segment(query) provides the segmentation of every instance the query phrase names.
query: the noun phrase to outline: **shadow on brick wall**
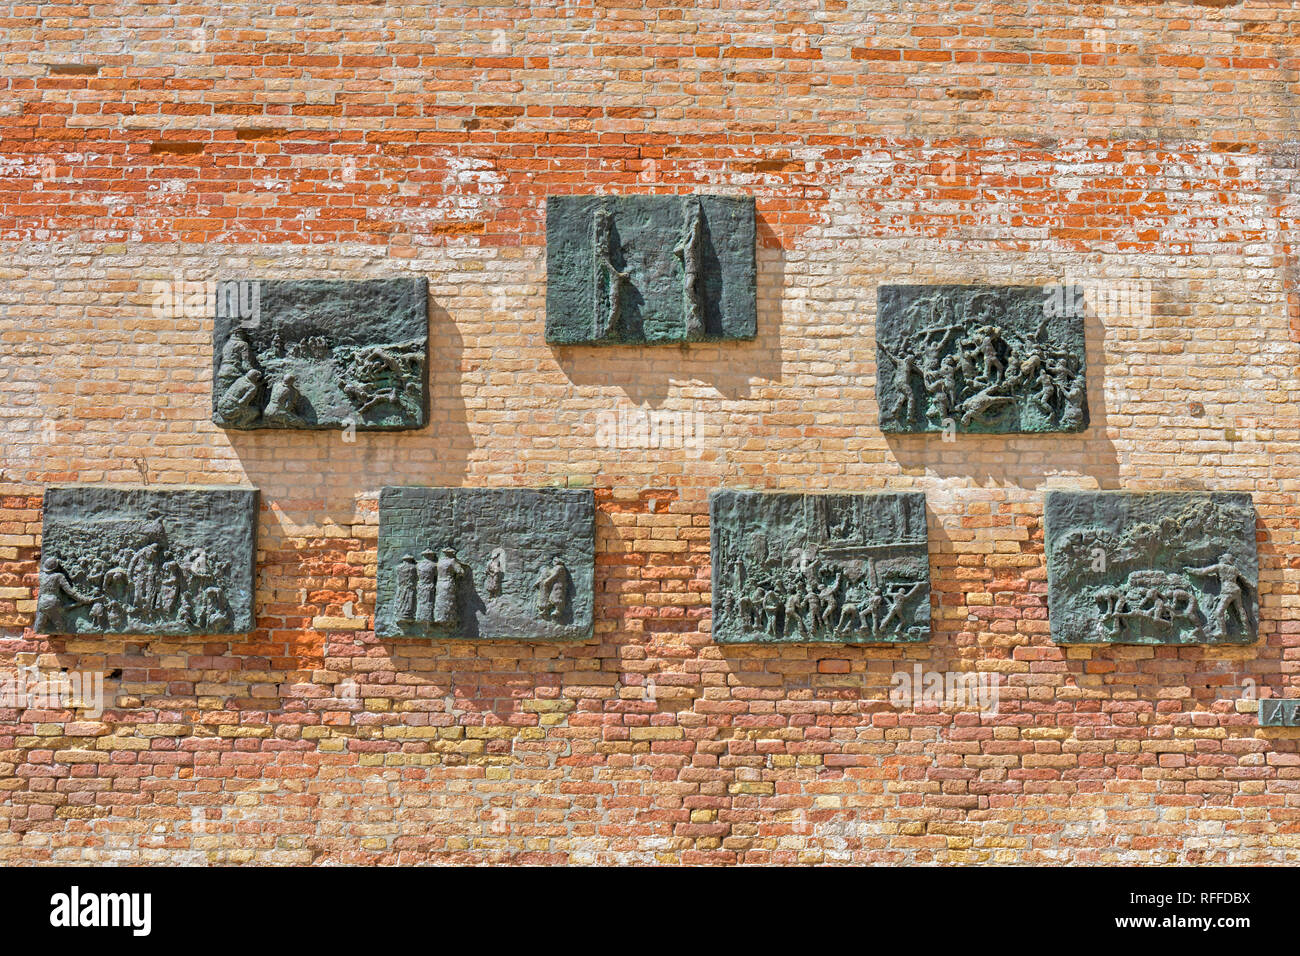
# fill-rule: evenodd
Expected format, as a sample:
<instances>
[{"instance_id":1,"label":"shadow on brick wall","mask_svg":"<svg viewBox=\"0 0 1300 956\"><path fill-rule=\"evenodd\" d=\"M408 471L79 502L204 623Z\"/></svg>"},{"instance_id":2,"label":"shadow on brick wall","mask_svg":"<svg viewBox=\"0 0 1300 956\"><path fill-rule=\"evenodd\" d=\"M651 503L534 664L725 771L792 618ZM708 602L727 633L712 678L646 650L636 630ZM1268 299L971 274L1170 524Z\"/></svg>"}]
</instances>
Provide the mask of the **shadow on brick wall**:
<instances>
[{"instance_id":1,"label":"shadow on brick wall","mask_svg":"<svg viewBox=\"0 0 1300 956\"><path fill-rule=\"evenodd\" d=\"M757 222L757 332L755 340L711 342L692 345L550 346L556 361L569 381L576 385L618 387L634 404L661 407L674 385L701 383L716 390L727 400L752 398L755 381L779 381L782 367L783 290L787 256L772 228L760 216Z\"/></svg>"},{"instance_id":2,"label":"shadow on brick wall","mask_svg":"<svg viewBox=\"0 0 1300 956\"><path fill-rule=\"evenodd\" d=\"M332 523L347 528L355 522L357 497L380 490L385 485L462 485L473 446L461 384L463 338L446 310L431 300L429 304L429 424L421 430L389 432L357 430L352 436L343 431L228 430L226 434L249 483L261 489L263 503L274 503L277 513L304 528ZM268 547L268 531L274 522L262 521L259 547Z\"/></svg>"},{"instance_id":3,"label":"shadow on brick wall","mask_svg":"<svg viewBox=\"0 0 1300 956\"><path fill-rule=\"evenodd\" d=\"M746 709L746 726L793 726L809 719L838 720L847 718L834 708L847 702L856 705L854 721L865 715L888 715L883 723L894 725L899 719L912 719L943 726L955 721L955 714L946 710L917 717L914 709L895 707L890 698L893 675L902 671L910 675L917 664L925 671L973 671L977 660L990 654L977 646L977 635L972 633L965 614L965 584L954 575L959 565L952 540L932 509L927 508L931 586L931 637L921 644L840 644L836 643L726 644L715 645L728 668L727 679L732 699L745 702L770 698L774 704L770 723L759 723L751 710ZM794 701L797 705L784 712L775 704Z\"/></svg>"},{"instance_id":4,"label":"shadow on brick wall","mask_svg":"<svg viewBox=\"0 0 1300 956\"><path fill-rule=\"evenodd\" d=\"M1084 432L1037 435L986 435L958 433L947 440L939 433L911 435L885 433L885 440L903 469L924 469L941 478L966 478L976 485L998 484L1031 489L1042 486L1049 477L1075 474L1093 479L1100 490L1120 488L1120 466L1115 446L1107 434L1108 410L1105 388L1107 359L1106 329L1092 308L1085 316L1085 340L1087 344L1087 395L1090 425Z\"/></svg>"}]
</instances>

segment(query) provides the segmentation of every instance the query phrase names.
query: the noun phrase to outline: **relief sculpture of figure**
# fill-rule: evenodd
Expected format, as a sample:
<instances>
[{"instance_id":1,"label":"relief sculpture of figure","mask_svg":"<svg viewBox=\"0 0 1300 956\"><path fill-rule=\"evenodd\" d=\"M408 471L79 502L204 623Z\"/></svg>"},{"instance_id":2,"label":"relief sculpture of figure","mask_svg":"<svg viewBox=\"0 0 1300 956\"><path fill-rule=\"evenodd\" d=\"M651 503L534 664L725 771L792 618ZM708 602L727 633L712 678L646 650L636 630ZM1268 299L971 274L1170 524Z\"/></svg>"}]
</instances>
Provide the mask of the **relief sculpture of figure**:
<instances>
[{"instance_id":1,"label":"relief sculpture of figure","mask_svg":"<svg viewBox=\"0 0 1300 956\"><path fill-rule=\"evenodd\" d=\"M451 626L459 624L460 618L460 586L467 568L464 564L457 559L455 548L445 546L437 563L437 579L434 604L433 623L438 625Z\"/></svg>"},{"instance_id":2,"label":"relief sculpture of figure","mask_svg":"<svg viewBox=\"0 0 1300 956\"><path fill-rule=\"evenodd\" d=\"M238 326L231 333L222 349L217 376L217 391L224 394L241 376L257 367L247 330Z\"/></svg>"},{"instance_id":3,"label":"relief sculpture of figure","mask_svg":"<svg viewBox=\"0 0 1300 956\"><path fill-rule=\"evenodd\" d=\"M895 621L902 623L902 612L907 602L924 587L924 582L917 582L908 587L898 588L893 595L891 606L880 623L878 630L883 633L888 630L891 623Z\"/></svg>"},{"instance_id":4,"label":"relief sculpture of figure","mask_svg":"<svg viewBox=\"0 0 1300 956\"><path fill-rule=\"evenodd\" d=\"M158 610L161 586L162 548L157 542L151 541L134 554L127 569L132 589L132 603L137 614L146 617L152 616Z\"/></svg>"},{"instance_id":5,"label":"relief sculpture of figure","mask_svg":"<svg viewBox=\"0 0 1300 956\"><path fill-rule=\"evenodd\" d=\"M1249 624L1243 598L1244 591L1250 588L1250 584L1240 573L1230 553L1223 553L1217 563L1201 568L1185 568L1186 573L1200 577L1218 577L1220 588L1214 612L1214 618L1218 635L1228 634L1229 614L1235 614L1243 629L1248 628Z\"/></svg>"},{"instance_id":6,"label":"relief sculpture of figure","mask_svg":"<svg viewBox=\"0 0 1300 956\"><path fill-rule=\"evenodd\" d=\"M205 628L210 633L222 633L230 627L230 610L224 594L221 588L214 586L209 586L202 592L201 599L200 626Z\"/></svg>"},{"instance_id":7,"label":"relief sculpture of figure","mask_svg":"<svg viewBox=\"0 0 1300 956\"><path fill-rule=\"evenodd\" d=\"M977 379L987 385L992 385L1002 380L1006 370L999 353L999 346L1004 344L1001 327L993 326L985 326L978 331L974 346L975 355L982 361L983 369Z\"/></svg>"},{"instance_id":8,"label":"relief sculpture of figure","mask_svg":"<svg viewBox=\"0 0 1300 956\"><path fill-rule=\"evenodd\" d=\"M839 590L842 578L842 574L837 573L834 582L823 587L819 592L819 597L821 608L821 615L820 626L824 629L829 629L833 626L837 610L837 594Z\"/></svg>"},{"instance_id":9,"label":"relief sculpture of figure","mask_svg":"<svg viewBox=\"0 0 1300 956\"><path fill-rule=\"evenodd\" d=\"M69 626L65 603L69 603L73 606L84 606L92 603L92 598L83 595L74 588L59 561L53 557L48 557L42 563L39 584L39 592L35 627L38 632L48 634L69 633Z\"/></svg>"},{"instance_id":10,"label":"relief sculpture of figure","mask_svg":"<svg viewBox=\"0 0 1300 956\"><path fill-rule=\"evenodd\" d=\"M1064 394L1064 408L1060 420L1061 427L1068 429L1076 429L1081 427L1083 423L1085 396L1085 386L1083 377L1076 374Z\"/></svg>"},{"instance_id":11,"label":"relief sculpture of figure","mask_svg":"<svg viewBox=\"0 0 1300 956\"><path fill-rule=\"evenodd\" d=\"M697 196L689 196L683 202L684 220L682 236L674 249L674 254L682 263L684 288L683 304L684 316L684 337L686 341L697 341L703 338L705 333L703 302L703 293L700 287L703 247L703 220L701 199Z\"/></svg>"},{"instance_id":12,"label":"relief sculpture of figure","mask_svg":"<svg viewBox=\"0 0 1300 956\"><path fill-rule=\"evenodd\" d=\"M623 284L629 279L629 274L617 269L613 263L614 239L612 216L608 208L603 205L595 211L592 229L592 245L595 269L593 309L594 323L594 337L597 341L619 336L622 312Z\"/></svg>"},{"instance_id":13,"label":"relief sculpture of figure","mask_svg":"<svg viewBox=\"0 0 1300 956\"><path fill-rule=\"evenodd\" d=\"M793 590L786 596L784 611L785 630L787 634L793 635L796 629L805 641L809 638L808 630L802 614L805 604L805 599L801 591Z\"/></svg>"},{"instance_id":14,"label":"relief sculpture of figure","mask_svg":"<svg viewBox=\"0 0 1300 956\"><path fill-rule=\"evenodd\" d=\"M782 637L781 623L778 617L778 612L781 608L780 597L775 590L769 589L763 593L762 605L765 617L767 634L777 638Z\"/></svg>"},{"instance_id":15,"label":"relief sculpture of figure","mask_svg":"<svg viewBox=\"0 0 1300 956\"><path fill-rule=\"evenodd\" d=\"M301 395L297 387L296 374L288 373L272 387L267 406L262 414L265 422L283 425L294 425L301 421L297 413Z\"/></svg>"},{"instance_id":16,"label":"relief sculpture of figure","mask_svg":"<svg viewBox=\"0 0 1300 956\"><path fill-rule=\"evenodd\" d=\"M417 595L417 575L416 560L413 555L407 554L401 560L396 570L396 592L394 601L396 621L409 622L415 620Z\"/></svg>"},{"instance_id":17,"label":"relief sculpture of figure","mask_svg":"<svg viewBox=\"0 0 1300 956\"><path fill-rule=\"evenodd\" d=\"M485 592L490 599L498 597L502 594L505 572L505 556L503 548L497 548L491 553L485 576Z\"/></svg>"},{"instance_id":18,"label":"relief sculpture of figure","mask_svg":"<svg viewBox=\"0 0 1300 956\"><path fill-rule=\"evenodd\" d=\"M257 369L252 369L238 377L235 381L224 393L218 401L217 408L219 414L225 423L239 427L245 427L256 422L261 414L259 402L262 389L263 374Z\"/></svg>"},{"instance_id":19,"label":"relief sculpture of figure","mask_svg":"<svg viewBox=\"0 0 1300 956\"><path fill-rule=\"evenodd\" d=\"M894 387L897 394L891 414L905 424L911 424L915 417L916 409L913 382L920 380L924 385L924 377L916 356L911 350L909 342L902 342L896 352L879 342L879 348L894 362Z\"/></svg>"},{"instance_id":20,"label":"relief sculpture of figure","mask_svg":"<svg viewBox=\"0 0 1300 956\"><path fill-rule=\"evenodd\" d=\"M167 559L162 566L158 605L159 611L170 618L175 615L179 607L184 580L180 565L173 559Z\"/></svg>"},{"instance_id":21,"label":"relief sculpture of figure","mask_svg":"<svg viewBox=\"0 0 1300 956\"><path fill-rule=\"evenodd\" d=\"M427 549L421 552L421 557L416 566L416 597L414 619L423 623L433 623L437 581L437 554L433 551Z\"/></svg>"},{"instance_id":22,"label":"relief sculpture of figure","mask_svg":"<svg viewBox=\"0 0 1300 956\"><path fill-rule=\"evenodd\" d=\"M567 567L559 554L554 554L551 566L543 571L537 580L538 596L538 612L544 618L552 620L562 619L568 610L569 573Z\"/></svg>"},{"instance_id":23,"label":"relief sculpture of figure","mask_svg":"<svg viewBox=\"0 0 1300 956\"><path fill-rule=\"evenodd\" d=\"M739 614L743 628L749 628L755 626L756 618L756 609L751 595L745 594L742 592L736 601L737 613Z\"/></svg>"}]
</instances>

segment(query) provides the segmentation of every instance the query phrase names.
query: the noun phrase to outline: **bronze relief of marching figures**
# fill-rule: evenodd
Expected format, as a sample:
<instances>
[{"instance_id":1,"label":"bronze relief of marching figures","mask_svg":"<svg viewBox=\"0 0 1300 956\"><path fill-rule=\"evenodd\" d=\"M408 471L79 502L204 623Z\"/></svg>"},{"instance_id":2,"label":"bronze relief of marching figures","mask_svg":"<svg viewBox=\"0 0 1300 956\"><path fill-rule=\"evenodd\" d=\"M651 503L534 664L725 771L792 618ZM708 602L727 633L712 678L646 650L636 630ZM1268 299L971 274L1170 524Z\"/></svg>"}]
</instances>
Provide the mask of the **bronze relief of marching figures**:
<instances>
[{"instance_id":1,"label":"bronze relief of marching figures","mask_svg":"<svg viewBox=\"0 0 1300 956\"><path fill-rule=\"evenodd\" d=\"M893 432L1074 432L1088 426L1083 311L1078 288L1070 286L1031 287L955 285L886 285L879 288L877 318L877 392L882 430Z\"/></svg>"},{"instance_id":2,"label":"bronze relief of marching figures","mask_svg":"<svg viewBox=\"0 0 1300 956\"><path fill-rule=\"evenodd\" d=\"M714 637L719 643L885 643L928 640L930 613L928 555L924 495L919 493L841 494L810 495L721 491L711 495Z\"/></svg>"},{"instance_id":3,"label":"bronze relief of marching figures","mask_svg":"<svg viewBox=\"0 0 1300 956\"><path fill-rule=\"evenodd\" d=\"M242 633L251 630L256 493L253 489L215 488L151 489L116 486L60 486L46 491L36 630L51 634L126 634L191 635Z\"/></svg>"},{"instance_id":4,"label":"bronze relief of marching figures","mask_svg":"<svg viewBox=\"0 0 1300 956\"><path fill-rule=\"evenodd\" d=\"M590 491L563 489L456 489L450 488L385 488L380 498L380 542L376 631L381 636L414 636L474 639L575 640L591 636L594 568L594 497Z\"/></svg>"}]
</instances>

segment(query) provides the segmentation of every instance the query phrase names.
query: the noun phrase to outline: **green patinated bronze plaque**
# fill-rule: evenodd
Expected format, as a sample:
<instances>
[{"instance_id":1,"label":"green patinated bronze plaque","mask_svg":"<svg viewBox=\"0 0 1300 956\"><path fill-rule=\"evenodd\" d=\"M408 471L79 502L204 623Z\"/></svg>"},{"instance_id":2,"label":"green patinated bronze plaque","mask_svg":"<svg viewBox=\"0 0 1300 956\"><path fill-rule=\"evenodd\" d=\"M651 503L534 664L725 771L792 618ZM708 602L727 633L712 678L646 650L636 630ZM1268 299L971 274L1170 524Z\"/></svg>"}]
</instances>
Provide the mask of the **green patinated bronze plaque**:
<instances>
[{"instance_id":1,"label":"green patinated bronze plaque","mask_svg":"<svg viewBox=\"0 0 1300 956\"><path fill-rule=\"evenodd\" d=\"M427 420L427 361L428 335L426 279L350 280L243 280L218 283L214 335L213 422L227 429L407 429L423 427Z\"/></svg>"},{"instance_id":2,"label":"green patinated bronze plaque","mask_svg":"<svg viewBox=\"0 0 1300 956\"><path fill-rule=\"evenodd\" d=\"M594 493L579 489L480 489L389 487L381 493L375 630L379 637L568 641L589 639L593 631L594 571Z\"/></svg>"},{"instance_id":3,"label":"green patinated bronze plaque","mask_svg":"<svg viewBox=\"0 0 1300 956\"><path fill-rule=\"evenodd\" d=\"M1258 620L1258 562L1255 531L1256 515L1249 493L1049 491L1046 498L1045 528L1050 626L1053 640L1063 643L1183 644L1242 644L1256 641Z\"/></svg>"},{"instance_id":4,"label":"green patinated bronze plaque","mask_svg":"<svg viewBox=\"0 0 1300 956\"><path fill-rule=\"evenodd\" d=\"M1260 726L1289 727L1300 726L1300 699L1289 699L1267 698L1258 701L1258 720Z\"/></svg>"},{"instance_id":5,"label":"green patinated bronze plaque","mask_svg":"<svg viewBox=\"0 0 1300 956\"><path fill-rule=\"evenodd\" d=\"M1017 433L1082 431L1088 427L1084 317L1081 291L1075 286L888 285L879 287L876 331L877 353L877 393L881 427L885 432Z\"/></svg>"},{"instance_id":6,"label":"green patinated bronze plaque","mask_svg":"<svg viewBox=\"0 0 1300 956\"><path fill-rule=\"evenodd\" d=\"M930 592L925 498L923 493L802 494L717 491L710 496L713 636L718 643L905 643L927 641L930 629Z\"/></svg>"},{"instance_id":7,"label":"green patinated bronze plaque","mask_svg":"<svg viewBox=\"0 0 1300 956\"><path fill-rule=\"evenodd\" d=\"M754 338L757 325L754 199L749 197L634 195L630 196L555 196L547 199L547 298L546 341L553 344L647 344Z\"/></svg>"},{"instance_id":8,"label":"green patinated bronze plaque","mask_svg":"<svg viewBox=\"0 0 1300 956\"><path fill-rule=\"evenodd\" d=\"M165 488L99 485L50 486L45 493L36 631L49 634L209 635L247 632L252 629L257 498L257 490L222 486Z\"/></svg>"}]
</instances>

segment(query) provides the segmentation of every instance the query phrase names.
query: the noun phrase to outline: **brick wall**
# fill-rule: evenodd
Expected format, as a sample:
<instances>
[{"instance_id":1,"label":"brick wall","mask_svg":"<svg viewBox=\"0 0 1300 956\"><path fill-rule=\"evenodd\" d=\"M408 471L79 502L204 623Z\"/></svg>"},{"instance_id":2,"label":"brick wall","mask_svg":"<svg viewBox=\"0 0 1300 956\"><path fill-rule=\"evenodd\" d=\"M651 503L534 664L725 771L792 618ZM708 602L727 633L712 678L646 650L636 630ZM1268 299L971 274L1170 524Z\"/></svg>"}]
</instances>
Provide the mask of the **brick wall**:
<instances>
[{"instance_id":1,"label":"brick wall","mask_svg":"<svg viewBox=\"0 0 1300 956\"><path fill-rule=\"evenodd\" d=\"M0 709L0 862L1295 862L1300 855L1300 730L1258 727L1250 695L1300 695L1300 386L1296 229L1300 227L1300 11L1290 0L1103 5L875 0L712 4L556 0L530 5L9 4L0 14L0 665L106 674L101 717L64 709ZM210 424L210 318L154 312L155 283L236 277L362 277L427 275L430 289L432 425L416 434L224 432ZM935 631L916 647L722 647L710 641L707 491L722 486L778 490L922 489L928 496ZM378 488L399 484L595 486L598 501L596 639L575 645L377 640L372 633ZM244 482L261 488L256 631L236 641L40 638L32 631L43 485L71 481ZM1048 638L1041 514L1046 487L1246 490L1256 497L1261 568L1261 640L1251 647L1055 647ZM1053 282L1068 278L1087 285L1091 429L1081 435L995 438L884 437L875 405L874 291L881 282ZM759 337L751 343L646 349L549 348L544 341L544 196L564 192L693 192L757 196ZM999 710L890 704L891 674L914 669L998 675ZM652 409L687 427L688 447L662 447L608 425Z\"/></svg>"}]
</instances>

